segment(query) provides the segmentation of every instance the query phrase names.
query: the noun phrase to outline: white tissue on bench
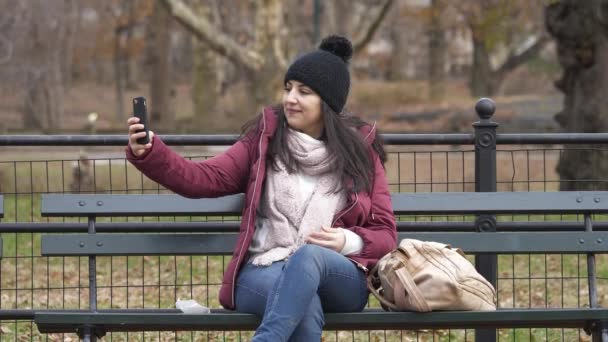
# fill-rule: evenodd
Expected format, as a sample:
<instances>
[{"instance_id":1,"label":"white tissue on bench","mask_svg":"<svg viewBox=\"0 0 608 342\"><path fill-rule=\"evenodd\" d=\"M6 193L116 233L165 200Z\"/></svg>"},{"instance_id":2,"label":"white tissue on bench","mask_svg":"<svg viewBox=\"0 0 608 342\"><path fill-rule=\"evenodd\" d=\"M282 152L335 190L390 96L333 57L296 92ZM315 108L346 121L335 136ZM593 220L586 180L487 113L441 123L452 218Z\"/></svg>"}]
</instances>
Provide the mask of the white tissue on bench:
<instances>
[{"instance_id":1,"label":"white tissue on bench","mask_svg":"<svg viewBox=\"0 0 608 342\"><path fill-rule=\"evenodd\" d=\"M211 310L207 307L201 305L197 302L196 301L191 299L189 300L182 300L178 298L176 302L176 308L180 309L184 314L209 314Z\"/></svg>"}]
</instances>

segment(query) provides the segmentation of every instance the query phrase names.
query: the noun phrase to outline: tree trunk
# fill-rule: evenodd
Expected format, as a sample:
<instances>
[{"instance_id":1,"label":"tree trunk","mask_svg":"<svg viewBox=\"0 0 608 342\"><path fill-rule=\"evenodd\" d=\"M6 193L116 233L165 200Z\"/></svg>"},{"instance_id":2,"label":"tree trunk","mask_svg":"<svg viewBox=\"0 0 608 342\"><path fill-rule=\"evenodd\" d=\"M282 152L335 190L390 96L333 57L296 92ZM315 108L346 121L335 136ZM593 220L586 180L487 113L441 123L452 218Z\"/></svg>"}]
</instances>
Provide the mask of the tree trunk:
<instances>
[{"instance_id":1,"label":"tree trunk","mask_svg":"<svg viewBox=\"0 0 608 342\"><path fill-rule=\"evenodd\" d=\"M471 72L470 87L472 95L476 97L488 97L494 95L494 90L492 84L492 71L489 54L484 40L476 36L474 31L472 35L473 47L473 63Z\"/></svg>"},{"instance_id":2,"label":"tree trunk","mask_svg":"<svg viewBox=\"0 0 608 342\"><path fill-rule=\"evenodd\" d=\"M446 42L443 29L441 23L441 17L443 10L443 4L441 0L431 0L431 17L429 31L429 47L429 96L431 100L440 100L444 98L445 94L445 69L446 47Z\"/></svg>"},{"instance_id":3,"label":"tree trunk","mask_svg":"<svg viewBox=\"0 0 608 342\"><path fill-rule=\"evenodd\" d=\"M148 31L148 41L150 45L148 48L148 52L150 76L150 88L149 111L151 127L162 127L167 130L173 130L175 122L175 113L170 104L170 66L169 62L170 44L170 32L171 16L160 6L158 2L155 2L154 12L149 22Z\"/></svg>"},{"instance_id":4,"label":"tree trunk","mask_svg":"<svg viewBox=\"0 0 608 342\"><path fill-rule=\"evenodd\" d=\"M346 35L350 32L353 32L350 28L350 20L346 20L345 17L352 15L353 10L353 4L351 1L341 0L335 0L333 1L328 1L323 5L327 7L327 11L328 32L335 34Z\"/></svg>"},{"instance_id":5,"label":"tree trunk","mask_svg":"<svg viewBox=\"0 0 608 342\"><path fill-rule=\"evenodd\" d=\"M61 79L61 60L57 53L53 53L48 58L43 71L37 70L29 71L26 77L28 86L25 101L24 126L28 129L32 129L41 130L46 133L53 133L57 131L63 115L63 85Z\"/></svg>"},{"instance_id":6,"label":"tree trunk","mask_svg":"<svg viewBox=\"0 0 608 342\"><path fill-rule=\"evenodd\" d=\"M282 7L282 0L271 0L266 2L266 5L257 8L255 22L255 30L256 34L255 49L262 57L263 62L260 68L249 75L249 79L252 98L252 102L245 111L246 118L250 118L257 113L260 112L264 105L273 104L279 101L279 93L282 88L282 76L281 72L277 72L277 67L286 66L287 62L285 59L284 51L280 45L281 41L279 34L279 30L283 12Z\"/></svg>"},{"instance_id":7,"label":"tree trunk","mask_svg":"<svg viewBox=\"0 0 608 342\"><path fill-rule=\"evenodd\" d=\"M134 30L137 22L135 1L130 0L127 4L129 15L129 21L126 28L126 42L124 58L125 56L125 66L124 64L125 75L124 79L126 83L125 85L127 89L134 90L138 90L138 67L139 63L135 57L135 51L131 48L133 41Z\"/></svg>"},{"instance_id":8,"label":"tree trunk","mask_svg":"<svg viewBox=\"0 0 608 342\"><path fill-rule=\"evenodd\" d=\"M114 38L114 64L113 62L114 69L116 97L116 109L115 118L117 122L121 122L125 118L124 111L125 102L124 99L124 95L126 87L126 83L125 64L126 65L124 47L122 43L123 29L119 28L116 28Z\"/></svg>"},{"instance_id":9,"label":"tree trunk","mask_svg":"<svg viewBox=\"0 0 608 342\"><path fill-rule=\"evenodd\" d=\"M62 80L65 88L70 88L72 83L73 59L74 44L76 37L76 33L79 26L79 5L77 1L73 0L65 0L65 11L67 15L64 20L65 29L64 36L62 40L62 49L63 56L61 59L61 68Z\"/></svg>"},{"instance_id":10,"label":"tree trunk","mask_svg":"<svg viewBox=\"0 0 608 342\"><path fill-rule=\"evenodd\" d=\"M65 20L45 15L45 8L39 4L32 8L34 21L32 20L29 47L32 52L30 56L32 65L37 66L28 70L26 76L26 87L24 109L24 126L28 129L41 130L46 133L52 133L57 131L63 115L63 102L64 88L62 80L62 66L63 52L61 48L65 37Z\"/></svg>"},{"instance_id":11,"label":"tree trunk","mask_svg":"<svg viewBox=\"0 0 608 342\"><path fill-rule=\"evenodd\" d=\"M218 100L220 96L219 92L216 54L210 50L208 46L197 37L193 35L193 81L192 96L194 107L194 121L197 127L211 133L222 129L221 126L225 124L225 120L221 120L221 116L218 112ZM197 5L193 5L193 9L199 16L203 16L211 20L211 9L200 1Z\"/></svg>"},{"instance_id":12,"label":"tree trunk","mask_svg":"<svg viewBox=\"0 0 608 342\"><path fill-rule=\"evenodd\" d=\"M545 11L547 28L558 44L558 57L563 70L562 78L556 82L556 86L565 94L564 109L554 117L564 132L591 133L608 131L608 54L608 34L605 29L608 25L608 0L591 0L585 1L564 0L548 5ZM603 181L608 173L608 152L593 146L577 146L566 146L566 150L561 154L557 169L560 176L560 190L608 190L608 183Z\"/></svg>"}]
</instances>

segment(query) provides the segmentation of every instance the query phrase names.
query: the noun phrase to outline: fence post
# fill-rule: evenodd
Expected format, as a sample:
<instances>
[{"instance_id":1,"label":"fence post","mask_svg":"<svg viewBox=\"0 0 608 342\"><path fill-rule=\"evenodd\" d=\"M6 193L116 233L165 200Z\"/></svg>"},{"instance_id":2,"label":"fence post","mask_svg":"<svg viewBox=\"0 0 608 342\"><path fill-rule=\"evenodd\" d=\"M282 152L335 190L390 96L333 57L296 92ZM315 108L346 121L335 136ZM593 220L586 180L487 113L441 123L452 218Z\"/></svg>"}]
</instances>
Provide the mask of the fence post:
<instances>
[{"instance_id":1,"label":"fence post","mask_svg":"<svg viewBox=\"0 0 608 342\"><path fill-rule=\"evenodd\" d=\"M475 192L494 192L497 190L496 167L496 133L498 124L490 119L496 110L495 103L490 99L486 98L482 98L475 104L475 110L480 120L473 124L475 135ZM494 254L485 254L475 256L476 269L496 288L497 284L497 256ZM476 220L475 225L477 231L490 233L496 231L496 218L492 215L479 215ZM476 341L492 342L496 340L496 329L476 329Z\"/></svg>"}]
</instances>

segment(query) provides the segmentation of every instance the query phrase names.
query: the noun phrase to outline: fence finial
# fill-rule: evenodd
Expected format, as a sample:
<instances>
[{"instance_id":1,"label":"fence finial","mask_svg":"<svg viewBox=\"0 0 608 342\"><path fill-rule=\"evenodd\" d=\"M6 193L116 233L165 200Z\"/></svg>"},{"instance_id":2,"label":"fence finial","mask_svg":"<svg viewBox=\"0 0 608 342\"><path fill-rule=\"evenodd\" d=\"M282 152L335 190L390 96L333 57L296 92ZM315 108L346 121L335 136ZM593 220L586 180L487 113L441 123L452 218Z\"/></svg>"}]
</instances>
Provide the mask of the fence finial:
<instances>
[{"instance_id":1,"label":"fence finial","mask_svg":"<svg viewBox=\"0 0 608 342\"><path fill-rule=\"evenodd\" d=\"M482 98L477 101L477 102L475 106L475 110L480 119L485 120L490 119L494 113L496 108L496 106L493 100L489 98Z\"/></svg>"}]
</instances>

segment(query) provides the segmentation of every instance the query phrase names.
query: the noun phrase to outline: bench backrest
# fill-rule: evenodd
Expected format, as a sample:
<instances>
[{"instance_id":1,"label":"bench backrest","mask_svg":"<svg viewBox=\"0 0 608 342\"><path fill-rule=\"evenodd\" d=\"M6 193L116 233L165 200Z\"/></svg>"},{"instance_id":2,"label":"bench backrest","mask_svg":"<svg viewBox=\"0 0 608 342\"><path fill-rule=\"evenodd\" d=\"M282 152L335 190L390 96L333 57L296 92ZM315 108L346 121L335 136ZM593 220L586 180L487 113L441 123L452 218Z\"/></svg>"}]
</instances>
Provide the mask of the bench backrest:
<instances>
[{"instance_id":1,"label":"bench backrest","mask_svg":"<svg viewBox=\"0 0 608 342\"><path fill-rule=\"evenodd\" d=\"M392 193L393 209L396 215L499 214L591 214L608 212L608 192L527 192L515 193L500 192L493 193ZM111 216L239 216L242 207L243 194L214 199L187 199L177 195L65 195L45 194L42 198L42 216L81 216L89 218ZM236 241L236 234L67 234L42 236L42 255L219 255L230 254ZM399 233L399 239L408 238L444 242L460 248L470 253L580 253L608 251L608 232L579 231L550 234L535 232L501 232L490 234L474 232L453 232Z\"/></svg>"},{"instance_id":2,"label":"bench backrest","mask_svg":"<svg viewBox=\"0 0 608 342\"><path fill-rule=\"evenodd\" d=\"M608 191L583 191L579 192L484 192L456 193L445 192L427 193L392 193L393 211L396 215L435 215L458 214L585 214L608 213ZM154 194L132 195L90 194L42 194L42 216L78 216L85 217L93 215L98 217L127 216L227 216L240 215L244 196L241 194L211 199L190 199L177 195L162 195Z\"/></svg>"}]
</instances>

